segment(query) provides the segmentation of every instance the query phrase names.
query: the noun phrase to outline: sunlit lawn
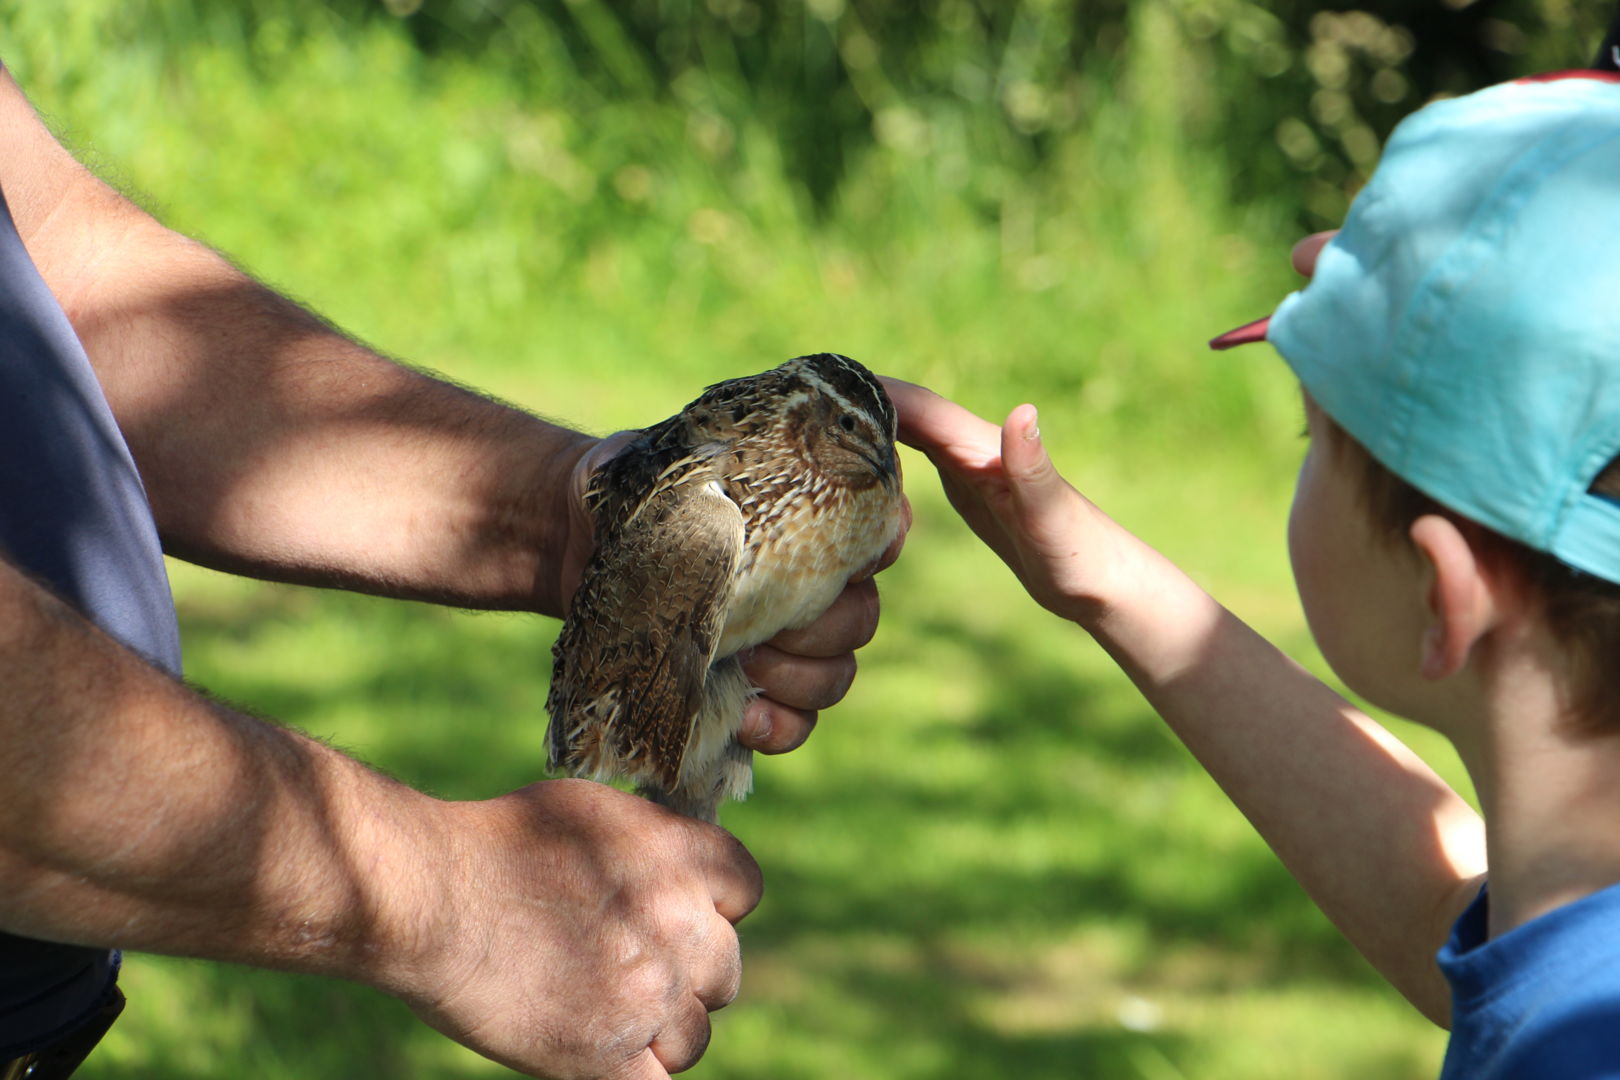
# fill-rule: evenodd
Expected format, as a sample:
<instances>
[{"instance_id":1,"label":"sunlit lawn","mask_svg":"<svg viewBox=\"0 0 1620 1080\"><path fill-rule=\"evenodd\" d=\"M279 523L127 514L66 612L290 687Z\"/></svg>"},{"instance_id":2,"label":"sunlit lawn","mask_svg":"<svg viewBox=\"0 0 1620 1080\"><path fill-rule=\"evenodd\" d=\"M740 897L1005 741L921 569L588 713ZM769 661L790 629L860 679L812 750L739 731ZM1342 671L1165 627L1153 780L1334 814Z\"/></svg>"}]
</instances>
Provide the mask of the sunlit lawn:
<instances>
[{"instance_id":1,"label":"sunlit lawn","mask_svg":"<svg viewBox=\"0 0 1620 1080\"><path fill-rule=\"evenodd\" d=\"M1034 399L1058 463L1091 495L1306 663L1317 664L1293 599L1282 540L1299 417L1287 374L1271 355L1209 356L1201 340L1272 305L1290 284L1280 215L1228 208L1211 163L1186 156L1171 130L1135 129L1129 86L1042 178L1012 177L996 220L958 199L926 162L890 149L857 171L828 221L814 225L760 133L738 129L736 151L715 161L679 115L650 106L580 114L565 103L517 97L492 69L450 58L428 65L387 27L325 29L180 50L138 40L98 53L96 14L63 29L30 5L6 3L7 61L51 117L169 221L199 234L378 347L597 432L654 421L709 383L821 348L847 352L886 372L935 385L989 416ZM1444 1038L1395 998L1334 932L1087 637L1040 611L951 515L924 460L904 460L918 520L904 559L883 577L885 620L851 695L800 752L761 764L755 798L724 816L766 869L767 899L744 925L745 988L695 1075L714 1078L1073 1077L1214 1078L1423 1077L1436 1072ZM451 798L493 796L539 777L551 623L241 582L174 566L191 679L250 709L323 736L410 782ZM341 984L137 955L125 967L130 1007L86 1077L505 1075L416 1024L397 1002ZM1143 66L1174 64L1174 39L1141 44ZM1432 738L1417 743L1454 775Z\"/></svg>"}]
</instances>

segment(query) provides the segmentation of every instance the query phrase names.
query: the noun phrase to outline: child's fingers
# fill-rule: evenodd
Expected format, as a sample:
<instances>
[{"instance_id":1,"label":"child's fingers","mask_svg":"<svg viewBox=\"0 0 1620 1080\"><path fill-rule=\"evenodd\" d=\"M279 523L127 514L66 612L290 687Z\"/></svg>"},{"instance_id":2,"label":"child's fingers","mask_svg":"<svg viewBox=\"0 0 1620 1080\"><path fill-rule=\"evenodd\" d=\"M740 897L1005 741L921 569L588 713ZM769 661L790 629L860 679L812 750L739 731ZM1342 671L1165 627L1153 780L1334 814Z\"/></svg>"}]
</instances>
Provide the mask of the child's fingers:
<instances>
[{"instance_id":1,"label":"child's fingers","mask_svg":"<svg viewBox=\"0 0 1620 1080\"><path fill-rule=\"evenodd\" d=\"M938 465L950 464L968 468L981 468L996 458L1000 429L957 404L921 386L885 376L882 381L898 413L900 441L924 452Z\"/></svg>"},{"instance_id":2,"label":"child's fingers","mask_svg":"<svg viewBox=\"0 0 1620 1080\"><path fill-rule=\"evenodd\" d=\"M1312 277L1321 251L1337 234L1337 230L1312 234L1299 241L1291 251L1291 262L1295 270L1303 276Z\"/></svg>"},{"instance_id":3,"label":"child's fingers","mask_svg":"<svg viewBox=\"0 0 1620 1080\"><path fill-rule=\"evenodd\" d=\"M1036 407L1030 404L1022 404L1012 411L1001 431L1001 456L1003 469L1009 483L1015 504L1026 521L1040 519L1070 489L1052 463L1041 441Z\"/></svg>"}]
</instances>

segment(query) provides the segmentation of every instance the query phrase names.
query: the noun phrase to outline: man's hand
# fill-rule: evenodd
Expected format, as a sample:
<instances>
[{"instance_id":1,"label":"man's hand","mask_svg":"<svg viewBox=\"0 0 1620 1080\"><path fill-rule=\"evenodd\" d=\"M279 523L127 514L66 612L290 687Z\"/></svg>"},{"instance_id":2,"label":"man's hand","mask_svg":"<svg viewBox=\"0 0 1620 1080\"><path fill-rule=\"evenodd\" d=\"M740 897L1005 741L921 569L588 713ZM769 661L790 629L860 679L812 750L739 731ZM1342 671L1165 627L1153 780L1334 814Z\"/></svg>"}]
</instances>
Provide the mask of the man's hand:
<instances>
[{"instance_id":1,"label":"man's hand","mask_svg":"<svg viewBox=\"0 0 1620 1080\"><path fill-rule=\"evenodd\" d=\"M847 694L856 673L855 652L874 637L879 619L879 596L873 577L897 560L911 523L911 506L907 500L902 507L903 522L899 535L878 560L855 575L829 608L809 626L784 632L742 656L742 668L761 693L750 704L738 738L748 748L767 754L784 753L802 745L816 725L818 712L835 704ZM568 535L560 571L559 595L567 601L576 588L593 547L591 519L584 506L584 494L591 475L633 439L635 432L618 432L599 441L579 458L573 469L568 517Z\"/></svg>"},{"instance_id":2,"label":"man's hand","mask_svg":"<svg viewBox=\"0 0 1620 1080\"><path fill-rule=\"evenodd\" d=\"M872 565L857 573L826 611L807 627L785 631L749 651L742 661L743 670L762 693L750 705L739 734L739 743L766 754L784 753L802 745L816 725L818 710L832 707L846 695L855 677L857 664L854 651L866 645L875 635L880 614L879 595L874 576L897 560L912 520L909 501L902 501L902 529L890 546Z\"/></svg>"},{"instance_id":3,"label":"man's hand","mask_svg":"<svg viewBox=\"0 0 1620 1080\"><path fill-rule=\"evenodd\" d=\"M759 868L727 833L597 783L547 781L486 802L450 803L423 795L314 740L205 700L93 628L45 590L0 559L0 749L7 794L0 809L0 930L57 941L199 957L355 980L398 995L430 1023L479 1052L538 1076L648 1080L691 1065L708 1041L707 1012L732 1000L740 977L735 923L758 903Z\"/></svg>"},{"instance_id":4,"label":"man's hand","mask_svg":"<svg viewBox=\"0 0 1620 1080\"><path fill-rule=\"evenodd\" d=\"M384 986L406 999L427 1023L486 1056L536 1076L648 1080L686 1069L701 1057L710 1039L708 1012L730 1003L740 986L740 956L734 924L757 905L762 887L758 867L740 843L719 828L696 822L606 786L584 781L541 782L495 800L450 805L446 839L453 857L423 869L434 901L420 909L429 921L407 933L420 947L408 956L402 985Z\"/></svg>"}]
</instances>

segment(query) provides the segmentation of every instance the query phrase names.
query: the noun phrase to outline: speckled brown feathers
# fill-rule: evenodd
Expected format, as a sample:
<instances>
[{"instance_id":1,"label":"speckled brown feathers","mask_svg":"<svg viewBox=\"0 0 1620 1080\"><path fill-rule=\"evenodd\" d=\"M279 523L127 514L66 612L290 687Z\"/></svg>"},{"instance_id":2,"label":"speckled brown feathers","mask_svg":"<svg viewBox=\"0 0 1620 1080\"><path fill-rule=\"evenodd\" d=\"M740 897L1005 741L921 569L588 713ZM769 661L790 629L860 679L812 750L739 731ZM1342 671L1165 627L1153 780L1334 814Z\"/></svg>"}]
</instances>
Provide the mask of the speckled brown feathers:
<instances>
[{"instance_id":1,"label":"speckled brown feathers","mask_svg":"<svg viewBox=\"0 0 1620 1080\"><path fill-rule=\"evenodd\" d=\"M900 527L901 488L894 446L896 415L880 384L862 365L834 353L796 358L760 375L718 383L674 417L649 428L594 475L585 498L596 520L596 546L557 641L548 710L551 765L581 776L631 778L643 793L685 814L713 821L723 798L744 796L751 785L751 755L734 740L752 690L733 656L739 651L814 619L836 596L852 573L881 555Z\"/></svg>"}]
</instances>

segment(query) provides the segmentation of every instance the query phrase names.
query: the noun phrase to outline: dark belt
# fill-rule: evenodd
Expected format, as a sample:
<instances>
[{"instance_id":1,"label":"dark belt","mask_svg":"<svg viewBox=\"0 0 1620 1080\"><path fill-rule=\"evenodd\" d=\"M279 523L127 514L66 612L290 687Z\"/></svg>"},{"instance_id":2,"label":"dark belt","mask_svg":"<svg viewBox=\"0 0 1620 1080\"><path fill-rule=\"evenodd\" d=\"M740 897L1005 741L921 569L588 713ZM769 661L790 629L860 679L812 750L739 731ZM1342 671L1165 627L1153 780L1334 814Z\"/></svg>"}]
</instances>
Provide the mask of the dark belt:
<instances>
[{"instance_id":1,"label":"dark belt","mask_svg":"<svg viewBox=\"0 0 1620 1080\"><path fill-rule=\"evenodd\" d=\"M72 1074L100 1041L124 1007L125 997L117 987L113 987L104 1003L81 1024L50 1045L0 1064L0 1080L64 1080Z\"/></svg>"}]
</instances>

